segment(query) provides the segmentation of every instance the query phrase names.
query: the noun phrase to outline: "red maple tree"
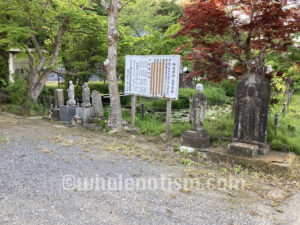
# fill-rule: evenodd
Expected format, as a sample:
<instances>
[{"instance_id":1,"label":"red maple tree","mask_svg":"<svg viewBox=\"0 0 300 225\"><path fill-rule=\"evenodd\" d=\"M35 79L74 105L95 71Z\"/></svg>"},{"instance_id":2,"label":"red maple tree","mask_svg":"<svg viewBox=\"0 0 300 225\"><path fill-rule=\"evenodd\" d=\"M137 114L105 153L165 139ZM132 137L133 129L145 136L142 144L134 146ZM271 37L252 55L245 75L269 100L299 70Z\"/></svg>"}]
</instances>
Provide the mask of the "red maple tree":
<instances>
[{"instance_id":1,"label":"red maple tree","mask_svg":"<svg viewBox=\"0 0 300 225\"><path fill-rule=\"evenodd\" d=\"M190 41L188 45L190 48L190 52L185 59L192 61L194 65L192 76L206 76L207 80L219 81L225 78L229 75L240 77L254 71L264 75L266 75L264 64L265 55L273 51L287 51L287 47L293 44L293 36L300 31L300 25L299 4L297 0L196 0L192 0L191 4L187 4L184 9L184 15L180 22L182 28L175 36L181 35L188 37ZM179 52L188 46L183 46L176 50ZM234 68L233 64L237 65Z\"/></svg>"}]
</instances>

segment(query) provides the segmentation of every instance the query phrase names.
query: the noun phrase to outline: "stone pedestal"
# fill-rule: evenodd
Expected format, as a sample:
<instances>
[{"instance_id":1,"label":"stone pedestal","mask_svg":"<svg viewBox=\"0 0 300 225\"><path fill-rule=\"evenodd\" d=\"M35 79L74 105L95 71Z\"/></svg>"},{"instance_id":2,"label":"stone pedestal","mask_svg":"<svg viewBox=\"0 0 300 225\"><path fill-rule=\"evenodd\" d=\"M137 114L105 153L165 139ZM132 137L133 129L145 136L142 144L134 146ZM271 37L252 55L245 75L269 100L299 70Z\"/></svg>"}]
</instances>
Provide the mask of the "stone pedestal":
<instances>
[{"instance_id":1,"label":"stone pedestal","mask_svg":"<svg viewBox=\"0 0 300 225\"><path fill-rule=\"evenodd\" d=\"M205 148L209 147L210 143L210 136L209 136L204 132L199 132L188 130L190 131L185 131L182 135L182 144L184 145L193 147L198 148Z\"/></svg>"},{"instance_id":2,"label":"stone pedestal","mask_svg":"<svg viewBox=\"0 0 300 225\"><path fill-rule=\"evenodd\" d=\"M59 115L60 121L65 122L71 122L73 117L75 116L76 112L76 110L77 106L73 105L69 105L71 106L61 106L59 109Z\"/></svg>"},{"instance_id":3,"label":"stone pedestal","mask_svg":"<svg viewBox=\"0 0 300 225\"><path fill-rule=\"evenodd\" d=\"M72 121L74 125L75 124L79 124L83 125L88 124L88 122L92 119L93 113L93 109L92 107L88 108L81 107L77 107L76 109L76 113Z\"/></svg>"},{"instance_id":4,"label":"stone pedestal","mask_svg":"<svg viewBox=\"0 0 300 225\"><path fill-rule=\"evenodd\" d=\"M51 118L55 120L59 120L60 119L59 112L60 112L59 108L51 108Z\"/></svg>"},{"instance_id":5,"label":"stone pedestal","mask_svg":"<svg viewBox=\"0 0 300 225\"><path fill-rule=\"evenodd\" d=\"M231 154L239 156L252 157L253 157L257 156L258 152L258 146L256 145L244 143L238 142L234 142L228 145L228 153Z\"/></svg>"},{"instance_id":6,"label":"stone pedestal","mask_svg":"<svg viewBox=\"0 0 300 225\"><path fill-rule=\"evenodd\" d=\"M254 157L258 155L264 155L270 152L270 145L266 143L252 142L244 142L236 141L228 145L228 153L239 156L250 157Z\"/></svg>"}]
</instances>

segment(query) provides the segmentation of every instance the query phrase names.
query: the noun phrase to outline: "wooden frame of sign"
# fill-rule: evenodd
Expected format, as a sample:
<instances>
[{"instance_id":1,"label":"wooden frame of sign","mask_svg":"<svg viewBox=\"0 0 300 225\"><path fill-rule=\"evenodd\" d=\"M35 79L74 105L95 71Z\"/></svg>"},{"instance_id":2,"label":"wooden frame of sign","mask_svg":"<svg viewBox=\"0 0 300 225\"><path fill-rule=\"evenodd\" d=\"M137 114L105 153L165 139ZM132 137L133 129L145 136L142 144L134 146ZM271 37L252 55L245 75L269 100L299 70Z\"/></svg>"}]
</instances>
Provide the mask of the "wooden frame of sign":
<instances>
[{"instance_id":1,"label":"wooden frame of sign","mask_svg":"<svg viewBox=\"0 0 300 225\"><path fill-rule=\"evenodd\" d=\"M127 95L132 95L131 108L131 127L134 127L135 122L136 104L136 97L140 96L152 98L167 99L166 120L166 135L169 136L170 134L171 106L172 100L178 100L179 79L179 75L181 66L181 60L179 55L161 55L159 56L126 56L125 63L125 88L124 93Z\"/></svg>"}]
</instances>

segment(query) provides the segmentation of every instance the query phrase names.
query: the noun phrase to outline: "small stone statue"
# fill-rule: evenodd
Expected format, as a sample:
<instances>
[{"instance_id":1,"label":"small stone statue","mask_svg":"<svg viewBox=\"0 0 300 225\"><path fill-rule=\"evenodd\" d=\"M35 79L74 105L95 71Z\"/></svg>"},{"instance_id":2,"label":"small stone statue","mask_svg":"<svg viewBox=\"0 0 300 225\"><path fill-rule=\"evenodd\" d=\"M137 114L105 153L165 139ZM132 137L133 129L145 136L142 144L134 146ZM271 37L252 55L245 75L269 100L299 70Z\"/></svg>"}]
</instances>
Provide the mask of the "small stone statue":
<instances>
[{"instance_id":1,"label":"small stone statue","mask_svg":"<svg viewBox=\"0 0 300 225\"><path fill-rule=\"evenodd\" d=\"M203 93L203 86L202 84L198 84L196 85L196 89L197 93L194 96L190 97L190 115L191 129L188 131L183 132L182 137L182 141L184 145L193 147L198 148L207 148L210 144L210 137L205 133L203 129L205 113L206 106L207 104L206 97Z\"/></svg>"},{"instance_id":2,"label":"small stone statue","mask_svg":"<svg viewBox=\"0 0 300 225\"><path fill-rule=\"evenodd\" d=\"M191 130L194 131L200 132L203 131L204 119L205 115L205 111L207 103L205 95L203 93L203 86L202 84L198 84L197 83L196 88L197 93L192 97L190 97L190 114Z\"/></svg>"},{"instance_id":3,"label":"small stone statue","mask_svg":"<svg viewBox=\"0 0 300 225\"><path fill-rule=\"evenodd\" d=\"M75 97L74 88L73 81L70 80L69 83L69 89L67 90L68 92L68 98L67 105L71 105L71 106L76 104Z\"/></svg>"},{"instance_id":4,"label":"small stone statue","mask_svg":"<svg viewBox=\"0 0 300 225\"><path fill-rule=\"evenodd\" d=\"M91 107L90 98L90 87L89 89L88 84L86 81L83 85L82 98L83 102L82 106L87 108L90 107Z\"/></svg>"}]
</instances>

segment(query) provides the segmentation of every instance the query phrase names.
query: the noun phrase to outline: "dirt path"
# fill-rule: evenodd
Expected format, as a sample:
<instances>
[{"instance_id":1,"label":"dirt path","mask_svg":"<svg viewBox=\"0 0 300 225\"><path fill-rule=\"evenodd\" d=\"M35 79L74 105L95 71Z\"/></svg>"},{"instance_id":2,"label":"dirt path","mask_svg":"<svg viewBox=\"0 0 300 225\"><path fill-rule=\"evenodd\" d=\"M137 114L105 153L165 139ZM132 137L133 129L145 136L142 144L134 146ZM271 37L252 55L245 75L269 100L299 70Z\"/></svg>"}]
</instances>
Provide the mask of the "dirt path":
<instances>
[{"instance_id":1,"label":"dirt path","mask_svg":"<svg viewBox=\"0 0 300 225\"><path fill-rule=\"evenodd\" d=\"M52 123L36 119L27 119L4 113L0 113L0 224L140 224L281 224L288 224L299 219L298 211L291 212L295 204L299 207L299 194L289 202L283 202L291 198L297 190L298 180L293 178L284 178L250 171L240 168L235 168L230 165L218 165L206 159L205 155L197 156L202 159L196 163L172 151L169 146L162 143L153 143L149 138L125 133L118 136L110 136L106 134L77 127L70 128L58 123ZM232 189L228 184L232 181L243 181L242 188ZM142 184L137 188L136 183L146 181L146 189ZM192 186L191 181L197 181L201 186ZM173 188L167 188L166 182L171 182ZM82 185L85 177L87 186ZM226 189L223 182L227 182Z\"/></svg>"}]
</instances>

